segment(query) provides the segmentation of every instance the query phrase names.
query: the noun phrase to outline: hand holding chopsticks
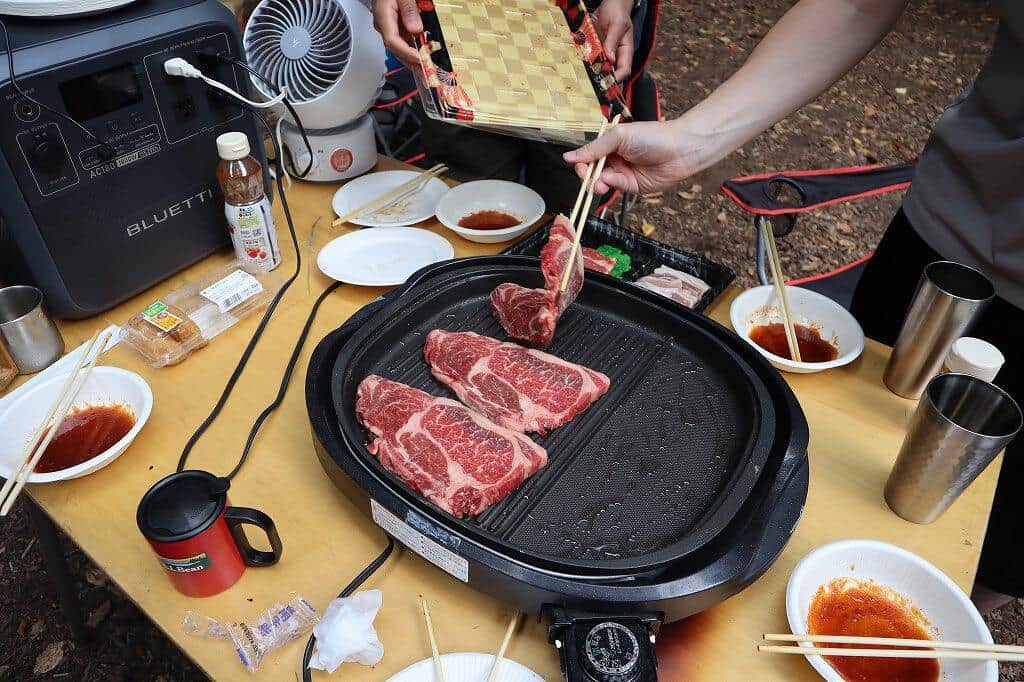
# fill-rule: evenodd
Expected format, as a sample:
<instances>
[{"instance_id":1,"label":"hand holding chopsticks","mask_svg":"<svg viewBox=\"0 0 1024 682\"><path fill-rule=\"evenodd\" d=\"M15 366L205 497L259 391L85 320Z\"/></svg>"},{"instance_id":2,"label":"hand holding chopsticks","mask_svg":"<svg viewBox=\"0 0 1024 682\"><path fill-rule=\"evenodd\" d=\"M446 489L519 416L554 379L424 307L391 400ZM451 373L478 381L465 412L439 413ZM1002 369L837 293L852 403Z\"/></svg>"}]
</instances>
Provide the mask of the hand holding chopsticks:
<instances>
[{"instance_id":1,"label":"hand holding chopsticks","mask_svg":"<svg viewBox=\"0 0 1024 682\"><path fill-rule=\"evenodd\" d=\"M75 401L111 336L109 331L95 333L86 346L75 366L69 375L50 409L33 433L26 446L22 460L9 477L0 491L0 516L6 516L61 425ZM92 352L96 346L96 353Z\"/></svg>"},{"instance_id":2,"label":"hand holding chopsticks","mask_svg":"<svg viewBox=\"0 0 1024 682\"><path fill-rule=\"evenodd\" d=\"M577 253L580 249L581 237L593 201L596 182L600 178L606 162L607 156L589 164L581 184L579 192L570 217L570 223L575 231L575 239L560 285L560 292L566 291ZM616 115L610 124L603 121L597 137L604 134L607 129L614 128L620 121L622 115Z\"/></svg>"},{"instance_id":3,"label":"hand holding chopsticks","mask_svg":"<svg viewBox=\"0 0 1024 682\"><path fill-rule=\"evenodd\" d=\"M801 655L846 656L877 658L953 659L970 660L994 660L1016 662L1024 662L1024 647L1019 646L958 642L946 642L934 640L827 635L764 634L764 640L771 642L809 642L815 645L810 647L794 646L758 645L758 652ZM858 645L865 647L883 646L887 649L860 648L821 647L817 644L835 644Z\"/></svg>"},{"instance_id":4,"label":"hand holding chopsticks","mask_svg":"<svg viewBox=\"0 0 1024 682\"><path fill-rule=\"evenodd\" d=\"M757 220L757 224L760 230L765 244L773 281L779 298L785 333L790 352L790 358L798 362L802 362L796 332L788 301L785 282L782 272L781 264L770 220L760 215Z\"/></svg>"},{"instance_id":5,"label":"hand holding chopsticks","mask_svg":"<svg viewBox=\"0 0 1024 682\"><path fill-rule=\"evenodd\" d=\"M422 190L430 180L441 175L447 171L448 167L443 164L437 164L428 170L418 174L414 177L381 196L341 216L332 222L332 227L337 227L351 220L369 213L374 213L390 207Z\"/></svg>"}]
</instances>

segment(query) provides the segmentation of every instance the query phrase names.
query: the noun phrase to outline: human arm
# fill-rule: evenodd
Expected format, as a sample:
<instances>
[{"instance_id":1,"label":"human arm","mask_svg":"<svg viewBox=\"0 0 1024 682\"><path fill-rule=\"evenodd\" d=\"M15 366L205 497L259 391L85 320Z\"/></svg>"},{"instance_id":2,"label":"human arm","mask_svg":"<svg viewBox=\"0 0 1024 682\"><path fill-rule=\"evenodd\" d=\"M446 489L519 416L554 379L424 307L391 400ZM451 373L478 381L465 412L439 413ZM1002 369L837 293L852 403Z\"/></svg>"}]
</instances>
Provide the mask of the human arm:
<instances>
[{"instance_id":1,"label":"human arm","mask_svg":"<svg viewBox=\"0 0 1024 682\"><path fill-rule=\"evenodd\" d=\"M662 123L635 123L618 126L597 140L564 156L582 178L588 163L608 154L605 170L595 187L599 193L612 188L643 193L661 190L713 164L811 100L845 74L887 34L906 5L906 0L801 0L782 17L751 54L746 63L707 98L675 120Z\"/></svg>"},{"instance_id":2,"label":"human arm","mask_svg":"<svg viewBox=\"0 0 1024 682\"><path fill-rule=\"evenodd\" d=\"M404 64L411 69L419 69L419 59L416 49L410 45L411 36L421 33L423 29L416 0L373 0L374 26L381 35L387 48Z\"/></svg>"},{"instance_id":3,"label":"human arm","mask_svg":"<svg viewBox=\"0 0 1024 682\"><path fill-rule=\"evenodd\" d=\"M605 52L614 66L614 75L618 81L622 81L630 74L634 51L634 28L632 20L633 0L603 0L593 14L594 21L602 37L602 42Z\"/></svg>"}]
</instances>

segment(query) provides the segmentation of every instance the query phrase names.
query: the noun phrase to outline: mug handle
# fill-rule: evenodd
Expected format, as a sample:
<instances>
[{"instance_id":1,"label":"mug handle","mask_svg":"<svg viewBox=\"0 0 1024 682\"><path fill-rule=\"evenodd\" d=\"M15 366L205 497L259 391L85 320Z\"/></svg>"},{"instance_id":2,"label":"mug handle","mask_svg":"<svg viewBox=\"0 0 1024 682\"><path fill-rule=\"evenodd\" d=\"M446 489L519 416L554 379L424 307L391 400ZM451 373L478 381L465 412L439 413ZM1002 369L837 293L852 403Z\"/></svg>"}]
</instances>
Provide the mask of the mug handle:
<instances>
[{"instance_id":1,"label":"mug handle","mask_svg":"<svg viewBox=\"0 0 1024 682\"><path fill-rule=\"evenodd\" d=\"M225 520L238 547L246 565L252 567L264 567L276 564L280 558L282 551L282 544L273 521L269 516L259 510L243 507L228 507L225 512ZM271 546L271 552L254 549L249 542L242 527L243 524L255 525L265 531Z\"/></svg>"}]
</instances>

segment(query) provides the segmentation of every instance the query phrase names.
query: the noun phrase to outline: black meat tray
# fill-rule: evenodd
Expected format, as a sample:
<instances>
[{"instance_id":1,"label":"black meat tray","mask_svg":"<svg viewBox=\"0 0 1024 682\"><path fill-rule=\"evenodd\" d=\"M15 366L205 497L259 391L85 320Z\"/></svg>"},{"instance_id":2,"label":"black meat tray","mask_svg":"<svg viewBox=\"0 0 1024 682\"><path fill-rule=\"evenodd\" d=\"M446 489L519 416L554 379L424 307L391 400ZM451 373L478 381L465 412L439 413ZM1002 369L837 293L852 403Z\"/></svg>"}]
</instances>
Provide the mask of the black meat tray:
<instances>
[{"instance_id":1,"label":"black meat tray","mask_svg":"<svg viewBox=\"0 0 1024 682\"><path fill-rule=\"evenodd\" d=\"M478 517L458 520L433 506L386 470L365 450L366 433L354 415L356 386L368 374L379 374L440 396L451 395L430 373L422 358L423 339L431 329L470 330L497 338L505 338L489 310L488 295L499 282L512 281L528 287L541 285L538 259L525 257L490 257L458 260L422 286L407 292L363 324L335 361L332 380L333 400L343 435L362 466L425 515L440 515L476 541L532 564L579 574L636 574L652 570L694 552L716 537L743 505L772 454L789 449L793 433L777 424L777 406L769 394L778 374L751 348L719 325L660 296L596 273L588 278L580 296L561 319L556 340L546 351L606 373L612 378L612 390L570 424L536 440L549 451L549 464L516 492Z\"/></svg>"},{"instance_id":2,"label":"black meat tray","mask_svg":"<svg viewBox=\"0 0 1024 682\"><path fill-rule=\"evenodd\" d=\"M595 249L607 244L626 252L632 257L632 268L621 276L621 281L632 282L654 271L657 267L664 265L695 276L707 283L711 287L693 309L697 312L704 312L735 278L735 273L726 266L697 255L686 252L631 231L592 215L586 224L581 241L582 245ZM509 255L539 256L543 246L547 241L553 218L542 227L507 249L503 253Z\"/></svg>"}]
</instances>

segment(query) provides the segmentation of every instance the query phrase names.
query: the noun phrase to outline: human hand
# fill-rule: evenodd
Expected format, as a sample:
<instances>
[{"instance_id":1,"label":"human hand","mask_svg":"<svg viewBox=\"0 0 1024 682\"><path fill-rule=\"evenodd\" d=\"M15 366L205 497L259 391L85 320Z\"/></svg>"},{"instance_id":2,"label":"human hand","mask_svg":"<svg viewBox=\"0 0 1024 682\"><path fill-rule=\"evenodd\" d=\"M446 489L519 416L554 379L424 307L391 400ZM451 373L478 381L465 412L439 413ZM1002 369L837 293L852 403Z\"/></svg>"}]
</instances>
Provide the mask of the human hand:
<instances>
[{"instance_id":1,"label":"human hand","mask_svg":"<svg viewBox=\"0 0 1024 682\"><path fill-rule=\"evenodd\" d=\"M614 74L617 80L621 82L630 74L634 51L634 29L631 16L634 0L603 0L593 15L596 26L603 38L603 48L614 66Z\"/></svg>"},{"instance_id":2,"label":"human hand","mask_svg":"<svg viewBox=\"0 0 1024 682\"><path fill-rule=\"evenodd\" d=\"M424 31L416 0L373 0L374 26L381 35L387 48L404 64L411 69L421 68L417 50L410 45L413 36Z\"/></svg>"},{"instance_id":3,"label":"human hand","mask_svg":"<svg viewBox=\"0 0 1024 682\"><path fill-rule=\"evenodd\" d=\"M662 190L675 184L696 172L702 167L695 147L687 142L687 138L678 127L678 121L664 122L643 122L622 124L608 130L600 137L579 149L564 153L564 159L575 166L576 173L583 179L588 164L607 155L606 164L595 185L596 193L603 194L612 188L636 194L645 194Z\"/></svg>"}]
</instances>

